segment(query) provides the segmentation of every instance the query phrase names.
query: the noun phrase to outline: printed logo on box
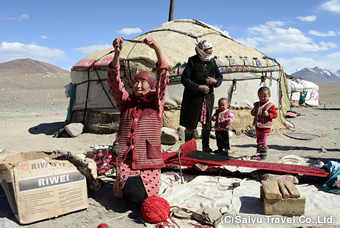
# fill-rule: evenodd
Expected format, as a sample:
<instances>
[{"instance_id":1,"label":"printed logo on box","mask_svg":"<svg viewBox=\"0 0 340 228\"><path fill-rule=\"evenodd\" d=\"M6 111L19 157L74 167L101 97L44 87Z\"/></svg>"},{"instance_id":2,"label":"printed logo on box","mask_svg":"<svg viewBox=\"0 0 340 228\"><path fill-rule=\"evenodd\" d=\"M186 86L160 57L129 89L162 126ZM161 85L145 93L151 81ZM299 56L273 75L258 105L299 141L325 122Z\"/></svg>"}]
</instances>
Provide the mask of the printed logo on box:
<instances>
[{"instance_id":1,"label":"printed logo on box","mask_svg":"<svg viewBox=\"0 0 340 228\"><path fill-rule=\"evenodd\" d=\"M34 177L30 178L27 178L19 180L19 188L20 192L25 191L37 189L54 186L59 185L67 184L84 180L84 176L78 171L76 169L76 171L60 173L43 176Z\"/></svg>"},{"instance_id":2,"label":"printed logo on box","mask_svg":"<svg viewBox=\"0 0 340 228\"><path fill-rule=\"evenodd\" d=\"M26 163L22 165L22 170L24 171L28 171L29 169L29 165Z\"/></svg>"},{"instance_id":3,"label":"printed logo on box","mask_svg":"<svg viewBox=\"0 0 340 228\"><path fill-rule=\"evenodd\" d=\"M61 167L67 167L65 166L69 163L64 162L66 163L57 162L59 163L53 162L42 162L38 163L34 163L30 164L30 167L29 164L25 163L21 167L23 171L27 171L31 168L32 170L37 169L49 168L54 167L60 166Z\"/></svg>"}]
</instances>

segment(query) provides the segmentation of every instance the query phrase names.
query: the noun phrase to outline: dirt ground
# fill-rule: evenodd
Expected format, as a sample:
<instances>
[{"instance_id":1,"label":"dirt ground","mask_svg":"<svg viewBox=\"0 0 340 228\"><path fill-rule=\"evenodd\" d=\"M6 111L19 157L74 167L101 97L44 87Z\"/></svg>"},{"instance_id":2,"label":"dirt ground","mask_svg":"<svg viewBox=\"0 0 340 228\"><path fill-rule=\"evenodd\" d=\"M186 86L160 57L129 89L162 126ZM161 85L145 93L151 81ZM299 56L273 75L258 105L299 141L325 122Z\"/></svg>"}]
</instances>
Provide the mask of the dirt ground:
<instances>
[{"instance_id":1,"label":"dirt ground","mask_svg":"<svg viewBox=\"0 0 340 228\"><path fill-rule=\"evenodd\" d=\"M94 146L105 145L111 145L115 134L98 135L94 134L83 134L74 138L54 138L53 134L63 127L66 116L69 101L64 92L63 86L70 82L69 74L38 74L36 75L8 76L0 76L0 160L12 154L20 152L47 150L63 150L75 153L83 153L93 150ZM330 160L340 161L340 118L340 84L328 84L320 86L320 107L298 107L291 109L300 114L297 118L288 119L295 126L295 130L283 129L271 132L268 141L269 148L268 157L268 162L277 162L284 156L293 154L314 161L319 159L325 163ZM112 183L108 183L96 193L89 192L89 209L48 220L34 223L27 226L20 226L11 212L2 188L0 188L0 227L94 227L103 222L110 224L110 227L146 227L142 222L140 211L127 201L115 199L112 195ZM234 134L230 139L232 149L229 153L231 157L251 156L255 151L256 139L243 134L239 135ZM309 140L300 140L288 137L283 134L291 131L316 135L316 138ZM215 140L211 139L211 148L216 149ZM183 142L182 141L172 147L174 151ZM197 139L197 147L201 148L201 141ZM165 149L169 147L164 145Z\"/></svg>"}]
</instances>

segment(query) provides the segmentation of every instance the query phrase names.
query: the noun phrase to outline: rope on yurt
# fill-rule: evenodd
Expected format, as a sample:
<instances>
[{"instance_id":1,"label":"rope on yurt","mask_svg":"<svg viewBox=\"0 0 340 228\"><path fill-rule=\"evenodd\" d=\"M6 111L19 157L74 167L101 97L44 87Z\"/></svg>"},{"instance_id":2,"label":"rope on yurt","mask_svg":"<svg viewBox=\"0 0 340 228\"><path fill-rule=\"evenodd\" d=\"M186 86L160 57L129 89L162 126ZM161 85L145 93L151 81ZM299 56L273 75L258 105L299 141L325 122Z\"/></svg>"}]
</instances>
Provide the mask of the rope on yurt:
<instances>
[{"instance_id":1,"label":"rope on yurt","mask_svg":"<svg viewBox=\"0 0 340 228\"><path fill-rule=\"evenodd\" d=\"M128 70L128 77L127 78L129 83L132 83L133 81L132 77L130 76L132 75L131 72L130 64L130 60L127 60Z\"/></svg>"},{"instance_id":2,"label":"rope on yurt","mask_svg":"<svg viewBox=\"0 0 340 228\"><path fill-rule=\"evenodd\" d=\"M228 103L231 104L233 92L236 91L236 81L237 83L236 79L233 79L232 84L228 91L228 96L227 100L228 98Z\"/></svg>"},{"instance_id":3,"label":"rope on yurt","mask_svg":"<svg viewBox=\"0 0 340 228\"><path fill-rule=\"evenodd\" d=\"M193 19L194 23L192 24L195 24L204 28L206 28L210 30L214 30L212 32L208 32L198 36L195 36L187 32L180 31L173 29L155 29L147 32L142 35L148 34L153 32L166 31L170 31L175 32L186 35L193 38L198 39L196 38L202 37L206 35L213 34L217 34L222 36L228 39L231 39L232 41L232 38L224 32L222 30L214 28L214 27L207 24L203 23L200 21ZM183 21L179 21L180 23ZM185 20L184 23L186 23Z\"/></svg>"},{"instance_id":4,"label":"rope on yurt","mask_svg":"<svg viewBox=\"0 0 340 228\"><path fill-rule=\"evenodd\" d=\"M127 78L129 83L131 84L133 81L133 79L131 75L132 75L131 72L130 64L130 60L128 60L129 56L135 47L137 43L134 43L134 44L127 55L125 59L127 60L127 65L128 75L126 75L127 77L125 78ZM124 71L125 73L126 74L126 71ZM125 65L124 66L125 68Z\"/></svg>"},{"instance_id":5,"label":"rope on yurt","mask_svg":"<svg viewBox=\"0 0 340 228\"><path fill-rule=\"evenodd\" d=\"M98 79L97 84L100 83L103 90L107 97L113 108L115 107L111 99L110 100L110 96L107 91L106 91L104 86L102 82L104 80L101 80L96 69L94 69L95 72Z\"/></svg>"},{"instance_id":6,"label":"rope on yurt","mask_svg":"<svg viewBox=\"0 0 340 228\"><path fill-rule=\"evenodd\" d=\"M265 83L267 76L267 72L262 72L261 75L262 73L261 78L261 80L260 85L264 83Z\"/></svg>"},{"instance_id":7,"label":"rope on yurt","mask_svg":"<svg viewBox=\"0 0 340 228\"><path fill-rule=\"evenodd\" d=\"M157 30L152 30L143 34L144 35L149 34L154 32L169 31L174 32L188 36L197 40L198 38L208 35L212 34L216 34L221 35L221 33L216 31L217 32L210 32L204 33L198 36L195 36L191 34L184 32L172 29L159 29Z\"/></svg>"},{"instance_id":8,"label":"rope on yurt","mask_svg":"<svg viewBox=\"0 0 340 228\"><path fill-rule=\"evenodd\" d=\"M87 77L88 81L87 86L86 97L84 110L83 119L81 123L85 125L85 120L87 109L88 98L89 92L89 84L90 86L89 80L90 70L90 66L87 70Z\"/></svg>"}]
</instances>

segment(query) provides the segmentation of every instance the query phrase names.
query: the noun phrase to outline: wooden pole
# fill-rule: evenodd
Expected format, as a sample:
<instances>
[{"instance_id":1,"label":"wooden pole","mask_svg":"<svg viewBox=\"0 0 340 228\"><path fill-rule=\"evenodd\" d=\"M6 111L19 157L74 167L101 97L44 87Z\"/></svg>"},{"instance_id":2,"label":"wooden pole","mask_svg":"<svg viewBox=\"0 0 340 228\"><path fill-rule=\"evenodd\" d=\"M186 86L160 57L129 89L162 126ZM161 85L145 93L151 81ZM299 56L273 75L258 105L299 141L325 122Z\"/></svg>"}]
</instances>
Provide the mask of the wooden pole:
<instances>
[{"instance_id":1,"label":"wooden pole","mask_svg":"<svg viewBox=\"0 0 340 228\"><path fill-rule=\"evenodd\" d=\"M173 20L174 8L175 0L170 0L170 6L169 13L169 17L168 21L172 21Z\"/></svg>"}]
</instances>

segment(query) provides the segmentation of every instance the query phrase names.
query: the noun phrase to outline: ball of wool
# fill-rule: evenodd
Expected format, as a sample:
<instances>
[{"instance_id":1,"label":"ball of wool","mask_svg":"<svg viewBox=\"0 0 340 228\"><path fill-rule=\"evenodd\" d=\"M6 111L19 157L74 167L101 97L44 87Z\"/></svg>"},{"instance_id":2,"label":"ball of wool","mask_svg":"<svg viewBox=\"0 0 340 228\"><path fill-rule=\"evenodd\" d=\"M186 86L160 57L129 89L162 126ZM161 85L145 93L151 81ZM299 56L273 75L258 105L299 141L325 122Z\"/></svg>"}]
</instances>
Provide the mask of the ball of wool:
<instances>
[{"instance_id":1,"label":"ball of wool","mask_svg":"<svg viewBox=\"0 0 340 228\"><path fill-rule=\"evenodd\" d=\"M150 196L150 197L146 199L143 203L141 207L141 211L143 216L145 220L151 223L158 223L166 220L170 212L170 206L168 202L163 198L158 196Z\"/></svg>"},{"instance_id":2,"label":"ball of wool","mask_svg":"<svg viewBox=\"0 0 340 228\"><path fill-rule=\"evenodd\" d=\"M109 226L107 224L103 223L101 224L100 224L96 227L99 228L109 228Z\"/></svg>"}]
</instances>

